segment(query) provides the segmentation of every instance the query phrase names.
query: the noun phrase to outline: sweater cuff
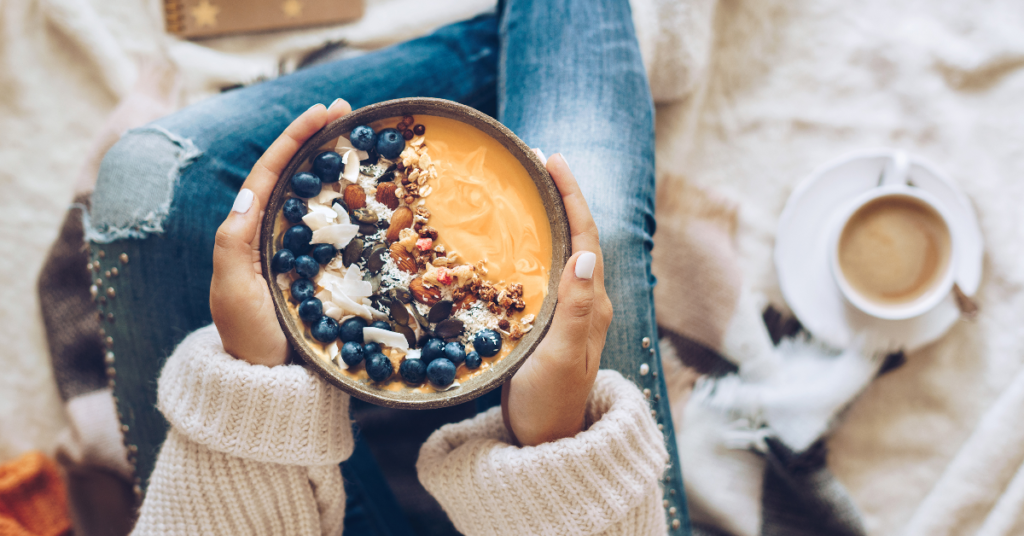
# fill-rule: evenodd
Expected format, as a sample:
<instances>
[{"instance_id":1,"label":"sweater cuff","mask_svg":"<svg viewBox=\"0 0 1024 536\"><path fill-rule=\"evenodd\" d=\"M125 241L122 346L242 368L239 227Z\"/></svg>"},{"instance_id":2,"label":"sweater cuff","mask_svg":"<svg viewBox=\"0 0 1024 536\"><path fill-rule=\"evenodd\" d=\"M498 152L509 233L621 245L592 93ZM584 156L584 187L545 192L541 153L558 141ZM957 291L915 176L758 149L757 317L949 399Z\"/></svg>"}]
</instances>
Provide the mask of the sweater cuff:
<instances>
[{"instance_id":1,"label":"sweater cuff","mask_svg":"<svg viewBox=\"0 0 1024 536\"><path fill-rule=\"evenodd\" d=\"M270 368L236 359L225 352L216 326L210 325L191 334L177 347L162 370L158 383L158 407L174 428L194 442L233 456L263 462L304 466L336 464L350 457L354 445L349 414L349 397L300 365L282 365Z\"/></svg>"},{"instance_id":2,"label":"sweater cuff","mask_svg":"<svg viewBox=\"0 0 1024 536\"><path fill-rule=\"evenodd\" d=\"M417 465L419 477L424 486L442 505L459 531L468 535L514 533L549 534L597 534L629 518L658 492L658 483L668 461L668 454L661 434L639 389L615 371L601 370L587 403L589 428L573 437L532 447L515 447L505 428L499 407L464 422L447 425L433 433L421 449Z\"/></svg>"}]
</instances>

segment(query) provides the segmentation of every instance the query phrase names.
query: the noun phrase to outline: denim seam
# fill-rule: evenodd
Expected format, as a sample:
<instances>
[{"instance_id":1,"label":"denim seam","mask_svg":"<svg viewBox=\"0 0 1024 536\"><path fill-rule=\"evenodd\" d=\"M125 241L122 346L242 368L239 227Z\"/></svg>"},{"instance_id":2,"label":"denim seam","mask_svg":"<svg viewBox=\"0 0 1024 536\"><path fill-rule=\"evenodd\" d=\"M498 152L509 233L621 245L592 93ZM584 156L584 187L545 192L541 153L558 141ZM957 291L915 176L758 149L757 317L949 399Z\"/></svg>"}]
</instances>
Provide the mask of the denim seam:
<instances>
[{"instance_id":1,"label":"denim seam","mask_svg":"<svg viewBox=\"0 0 1024 536\"><path fill-rule=\"evenodd\" d=\"M90 214L87 210L82 210L83 226L86 241L94 243L104 244L126 239L141 239L150 234L162 234L164 231L163 222L169 214L175 190L179 181L182 171L204 153L190 140L175 134L160 126L152 125L130 130L124 135L143 132L155 132L161 134L181 149L177 152L175 165L171 166L166 177L171 184L168 197L155 208L126 227L118 227L108 226L101 230L92 226Z\"/></svg>"}]
</instances>

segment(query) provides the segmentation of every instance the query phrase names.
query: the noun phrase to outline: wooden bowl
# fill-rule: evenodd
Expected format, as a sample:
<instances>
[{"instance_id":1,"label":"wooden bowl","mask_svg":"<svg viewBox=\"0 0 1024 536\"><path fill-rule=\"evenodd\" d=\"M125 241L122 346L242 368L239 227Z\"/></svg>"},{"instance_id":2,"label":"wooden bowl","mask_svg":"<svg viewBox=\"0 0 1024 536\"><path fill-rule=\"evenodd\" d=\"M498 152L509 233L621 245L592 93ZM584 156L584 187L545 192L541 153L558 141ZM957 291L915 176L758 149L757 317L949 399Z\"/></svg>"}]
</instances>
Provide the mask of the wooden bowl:
<instances>
[{"instance_id":1,"label":"wooden bowl","mask_svg":"<svg viewBox=\"0 0 1024 536\"><path fill-rule=\"evenodd\" d=\"M558 286L563 268L571 255L570 233L566 213L559 192L543 164L522 140L494 119L472 108L447 100L428 98L407 98L383 102L359 109L329 124L309 139L286 166L269 200L262 224L260 246L262 270L269 286L279 320L289 342L305 364L335 386L360 399L386 407L409 409L426 409L450 406L474 399L501 385L512 377L527 357L532 353L548 330L556 304ZM494 138L517 159L532 179L538 191L549 219L551 231L552 255L547 293L534 322L534 328L521 339L510 353L487 369L464 380L458 388L437 392L417 392L409 388L394 392L351 377L313 348L313 344L320 345L309 337L303 323L289 308L289 300L278 286L270 266L271 257L281 248L281 236L275 233L279 225L278 215L287 196L291 176L330 140L349 133L356 126L404 115L424 115L444 117L465 123Z\"/></svg>"}]
</instances>

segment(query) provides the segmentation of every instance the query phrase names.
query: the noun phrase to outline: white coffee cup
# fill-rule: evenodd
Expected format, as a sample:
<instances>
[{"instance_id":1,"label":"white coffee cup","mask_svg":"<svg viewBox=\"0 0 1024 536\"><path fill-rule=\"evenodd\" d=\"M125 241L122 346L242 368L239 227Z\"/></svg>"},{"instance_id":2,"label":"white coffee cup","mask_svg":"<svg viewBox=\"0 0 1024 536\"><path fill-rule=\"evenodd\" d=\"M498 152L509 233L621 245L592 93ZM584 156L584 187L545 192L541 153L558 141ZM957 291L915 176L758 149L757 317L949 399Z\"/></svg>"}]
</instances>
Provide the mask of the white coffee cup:
<instances>
[{"instance_id":1,"label":"white coffee cup","mask_svg":"<svg viewBox=\"0 0 1024 536\"><path fill-rule=\"evenodd\" d=\"M907 162L902 153L898 153L892 164L886 168L878 186L867 191L850 201L835 217L829 237L830 264L833 278L847 301L862 312L881 319L898 320L916 317L932 309L952 291L955 278L956 256L957 246L949 212L942 202L926 191L907 184ZM881 303L862 294L847 280L840 264L840 239L852 217L863 207L877 200L890 197L895 198L900 197L912 199L932 209L945 226L949 239L948 255L941 275L933 277L931 287L910 301L892 303Z\"/></svg>"}]
</instances>

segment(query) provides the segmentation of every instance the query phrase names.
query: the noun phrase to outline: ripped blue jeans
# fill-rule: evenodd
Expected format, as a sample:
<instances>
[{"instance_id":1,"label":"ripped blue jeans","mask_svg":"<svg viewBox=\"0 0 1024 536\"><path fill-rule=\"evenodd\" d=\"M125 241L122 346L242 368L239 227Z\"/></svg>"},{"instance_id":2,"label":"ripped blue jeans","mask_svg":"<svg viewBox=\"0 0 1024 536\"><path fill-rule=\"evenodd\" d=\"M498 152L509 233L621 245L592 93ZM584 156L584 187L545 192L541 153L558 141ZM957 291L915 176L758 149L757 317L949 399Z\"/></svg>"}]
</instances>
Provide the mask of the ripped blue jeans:
<instances>
[{"instance_id":1,"label":"ripped blue jeans","mask_svg":"<svg viewBox=\"0 0 1024 536\"><path fill-rule=\"evenodd\" d=\"M606 286L615 310L601 365L620 371L648 394L674 461L664 477L666 513L673 534L688 533L689 526L657 343L650 265L654 219L654 147L653 106L626 0L509 0L499 15L489 14L447 26L425 37L356 57L310 67L272 81L224 93L126 134L104 157L86 231L92 260L100 263L99 299L118 408L137 475L138 493L142 493L168 426L156 409L156 379L166 357L188 333L211 322L209 300L214 234L255 161L295 117L312 105L344 97L356 108L395 97L426 96L454 100L495 116L530 145L550 154L561 152L573 168L598 225L605 258ZM349 519L358 508L349 508L345 533L367 526L364 533L405 534L408 526L388 521L394 505L380 504L394 498L377 487L372 456L357 448L358 470L345 480L363 480L363 513L369 512L370 522ZM360 491L349 493L358 502Z\"/></svg>"}]
</instances>

